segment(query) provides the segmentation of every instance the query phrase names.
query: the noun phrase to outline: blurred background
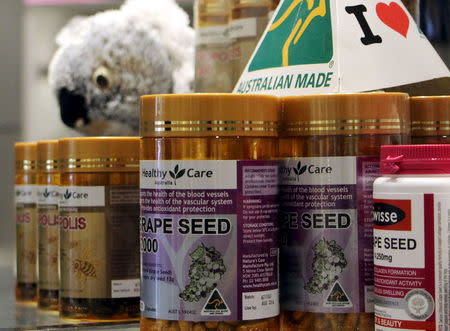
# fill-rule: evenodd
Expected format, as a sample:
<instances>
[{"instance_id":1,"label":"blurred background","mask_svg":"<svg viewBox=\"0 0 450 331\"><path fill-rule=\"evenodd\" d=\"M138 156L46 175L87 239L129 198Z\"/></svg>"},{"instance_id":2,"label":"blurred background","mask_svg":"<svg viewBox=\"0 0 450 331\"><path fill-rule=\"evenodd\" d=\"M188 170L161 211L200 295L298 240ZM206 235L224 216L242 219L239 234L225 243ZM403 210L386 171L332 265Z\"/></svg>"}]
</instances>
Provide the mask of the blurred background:
<instances>
[{"instance_id":1,"label":"blurred background","mask_svg":"<svg viewBox=\"0 0 450 331\"><path fill-rule=\"evenodd\" d=\"M47 139L79 135L64 126L60 120L57 103L49 88L47 81L47 70L49 62L56 49L55 38L56 34L71 17L79 15L89 15L102 10L119 7L122 1L106 0L0 0L0 162L0 266L11 265L14 258L13 251L15 236L12 186L13 188L13 145L14 141ZM421 28L436 48L446 63L450 67L450 45L449 41L450 29L450 9L449 0L422 0L420 6L420 22ZM193 0L179 0L182 7L192 16ZM10 285L0 281L0 288Z\"/></svg>"}]
</instances>

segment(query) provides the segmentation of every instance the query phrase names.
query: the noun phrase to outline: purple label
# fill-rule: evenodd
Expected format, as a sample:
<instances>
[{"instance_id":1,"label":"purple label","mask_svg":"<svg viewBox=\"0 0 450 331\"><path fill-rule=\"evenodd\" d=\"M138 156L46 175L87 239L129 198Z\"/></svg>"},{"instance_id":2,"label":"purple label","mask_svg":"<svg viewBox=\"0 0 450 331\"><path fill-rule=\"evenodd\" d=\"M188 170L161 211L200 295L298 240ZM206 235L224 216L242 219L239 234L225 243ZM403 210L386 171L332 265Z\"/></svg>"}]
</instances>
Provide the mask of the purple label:
<instances>
[{"instance_id":1,"label":"purple label","mask_svg":"<svg viewBox=\"0 0 450 331\"><path fill-rule=\"evenodd\" d=\"M376 158L368 157L326 157L316 158L285 159L280 169L281 177L281 207L283 218L281 234L282 260L282 293L281 304L285 309L300 311L333 313L372 312L373 285L371 211L372 205L372 183L378 171Z\"/></svg>"},{"instance_id":2,"label":"purple label","mask_svg":"<svg viewBox=\"0 0 450 331\"><path fill-rule=\"evenodd\" d=\"M275 162L259 161L141 161L141 254L142 258L141 287L141 308L145 317L172 320L212 321L217 320L242 320L272 317L278 315L278 264L277 221L278 167Z\"/></svg>"}]
</instances>

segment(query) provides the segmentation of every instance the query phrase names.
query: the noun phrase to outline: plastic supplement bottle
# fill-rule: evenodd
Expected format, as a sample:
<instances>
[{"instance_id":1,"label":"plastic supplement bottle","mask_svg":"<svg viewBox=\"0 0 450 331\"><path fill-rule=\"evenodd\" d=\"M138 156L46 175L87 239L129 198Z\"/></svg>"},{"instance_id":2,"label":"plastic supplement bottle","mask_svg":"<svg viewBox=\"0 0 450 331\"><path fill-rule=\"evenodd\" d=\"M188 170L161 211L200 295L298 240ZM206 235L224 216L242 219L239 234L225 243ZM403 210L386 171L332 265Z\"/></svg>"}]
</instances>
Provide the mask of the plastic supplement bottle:
<instances>
[{"instance_id":1,"label":"plastic supplement bottle","mask_svg":"<svg viewBox=\"0 0 450 331\"><path fill-rule=\"evenodd\" d=\"M139 139L134 137L94 137L92 138L68 138L59 140L59 152L61 163L60 238L61 267L60 314L62 318L71 319L100 320L124 320L139 317L139 232L136 222L139 216Z\"/></svg>"},{"instance_id":2,"label":"plastic supplement bottle","mask_svg":"<svg viewBox=\"0 0 450 331\"><path fill-rule=\"evenodd\" d=\"M410 100L411 105L412 139L413 144L450 144L450 96L432 96L430 97L412 97Z\"/></svg>"},{"instance_id":3,"label":"plastic supplement bottle","mask_svg":"<svg viewBox=\"0 0 450 331\"><path fill-rule=\"evenodd\" d=\"M379 149L382 144L398 144L406 142L410 129L408 95L399 93L356 94L326 95L287 97L282 100L282 130L280 136L280 156L282 160L280 169L281 239L281 300L282 316L281 329L285 331L298 330L373 330L373 268L372 225L372 183L379 174Z\"/></svg>"},{"instance_id":4,"label":"plastic supplement bottle","mask_svg":"<svg viewBox=\"0 0 450 331\"><path fill-rule=\"evenodd\" d=\"M269 0L233 0L233 6L231 11L230 34L232 41L231 59L233 76L232 83L232 87L237 83L253 52L268 23L271 4Z\"/></svg>"},{"instance_id":5,"label":"plastic supplement bottle","mask_svg":"<svg viewBox=\"0 0 450 331\"><path fill-rule=\"evenodd\" d=\"M449 302L450 291L449 282L449 254L450 176L450 145L412 145L408 146L382 146L381 151L381 177L374 182L374 252L375 274L375 328L380 331L391 330L448 330L450 325L449 317L450 313Z\"/></svg>"},{"instance_id":6,"label":"plastic supplement bottle","mask_svg":"<svg viewBox=\"0 0 450 331\"><path fill-rule=\"evenodd\" d=\"M232 86L231 64L229 60L230 47L231 43L228 34L228 27L230 14L231 0L197 0L195 4L196 47L196 66L195 92L231 92Z\"/></svg>"},{"instance_id":7,"label":"plastic supplement bottle","mask_svg":"<svg viewBox=\"0 0 450 331\"><path fill-rule=\"evenodd\" d=\"M159 95L142 97L141 110L141 222L141 330L220 330L259 331L278 330L279 305L278 300L278 165L275 160L278 154L277 130L278 124L278 98L270 96L236 95L229 94L195 95Z\"/></svg>"},{"instance_id":8,"label":"plastic supplement bottle","mask_svg":"<svg viewBox=\"0 0 450 331\"><path fill-rule=\"evenodd\" d=\"M38 307L47 310L58 310L59 286L59 218L58 206L60 198L59 186L58 151L58 140L49 140L37 142L37 167L38 171L37 180L37 202L38 224Z\"/></svg>"},{"instance_id":9,"label":"plastic supplement bottle","mask_svg":"<svg viewBox=\"0 0 450 331\"><path fill-rule=\"evenodd\" d=\"M36 194L36 143L21 142L15 144L15 159L16 163L15 186L16 229L16 265L17 271L16 296L16 300L21 302L36 301L37 297L37 225Z\"/></svg>"}]
</instances>

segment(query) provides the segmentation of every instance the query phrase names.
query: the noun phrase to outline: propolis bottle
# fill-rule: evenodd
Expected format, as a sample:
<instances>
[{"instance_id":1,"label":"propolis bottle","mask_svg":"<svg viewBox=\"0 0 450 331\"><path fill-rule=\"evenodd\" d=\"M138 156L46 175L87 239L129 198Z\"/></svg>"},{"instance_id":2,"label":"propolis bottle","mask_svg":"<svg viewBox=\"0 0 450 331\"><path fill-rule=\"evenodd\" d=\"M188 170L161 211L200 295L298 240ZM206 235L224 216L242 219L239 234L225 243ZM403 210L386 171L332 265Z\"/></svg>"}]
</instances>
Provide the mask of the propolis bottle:
<instances>
[{"instance_id":1,"label":"propolis bottle","mask_svg":"<svg viewBox=\"0 0 450 331\"><path fill-rule=\"evenodd\" d=\"M58 206L60 197L59 187L58 150L58 140L37 141L37 167L38 171L37 180L37 202L38 224L38 273L39 277L38 288L38 307L45 310L58 310L59 296L59 218Z\"/></svg>"},{"instance_id":2,"label":"propolis bottle","mask_svg":"<svg viewBox=\"0 0 450 331\"><path fill-rule=\"evenodd\" d=\"M233 5L231 11L231 16L230 29L229 33L232 40L231 54L232 68L232 86L236 84L248 62L253 52L269 21L269 12L271 8L271 1L267 0L233 0Z\"/></svg>"},{"instance_id":3,"label":"propolis bottle","mask_svg":"<svg viewBox=\"0 0 450 331\"><path fill-rule=\"evenodd\" d=\"M232 88L231 64L230 59L230 40L228 32L229 19L230 15L231 0L196 0L194 9L195 17L196 39L195 83L195 91L204 93L209 92L231 92Z\"/></svg>"},{"instance_id":4,"label":"propolis bottle","mask_svg":"<svg viewBox=\"0 0 450 331\"><path fill-rule=\"evenodd\" d=\"M84 137L59 139L61 197L59 205L60 215L60 266L61 275L60 298L60 316L65 319L86 320L127 320L139 317L139 230L136 222L139 216L139 139L135 137Z\"/></svg>"},{"instance_id":5,"label":"propolis bottle","mask_svg":"<svg viewBox=\"0 0 450 331\"><path fill-rule=\"evenodd\" d=\"M17 277L15 295L18 302L31 302L36 301L37 295L37 225L36 194L36 143L32 142L20 142L15 144L15 159L16 163L15 186L16 229L16 258Z\"/></svg>"}]
</instances>

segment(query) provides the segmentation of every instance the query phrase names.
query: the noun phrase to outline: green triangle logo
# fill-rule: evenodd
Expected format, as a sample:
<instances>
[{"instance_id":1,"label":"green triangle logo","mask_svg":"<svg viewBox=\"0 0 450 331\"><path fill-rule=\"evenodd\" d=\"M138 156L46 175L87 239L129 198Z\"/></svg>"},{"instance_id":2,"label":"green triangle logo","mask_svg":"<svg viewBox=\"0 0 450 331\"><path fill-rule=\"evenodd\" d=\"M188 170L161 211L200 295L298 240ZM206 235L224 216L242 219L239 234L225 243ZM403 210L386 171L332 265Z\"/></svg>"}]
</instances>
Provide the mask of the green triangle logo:
<instances>
[{"instance_id":1,"label":"green triangle logo","mask_svg":"<svg viewBox=\"0 0 450 331\"><path fill-rule=\"evenodd\" d=\"M328 307L350 307L353 305L352 304L347 294L339 283L340 282L336 281L331 290L328 296L324 305Z\"/></svg>"},{"instance_id":2,"label":"green triangle logo","mask_svg":"<svg viewBox=\"0 0 450 331\"><path fill-rule=\"evenodd\" d=\"M333 47L332 26L330 8L330 0L285 0L278 11L276 16L271 22L265 35L264 38L249 65L248 70L250 72L263 69L299 65L329 63L333 56Z\"/></svg>"},{"instance_id":3,"label":"green triangle logo","mask_svg":"<svg viewBox=\"0 0 450 331\"><path fill-rule=\"evenodd\" d=\"M223 316L230 315L231 313L225 301L222 297L218 289L216 288L215 288L206 302L201 313L201 315L206 316Z\"/></svg>"}]
</instances>

